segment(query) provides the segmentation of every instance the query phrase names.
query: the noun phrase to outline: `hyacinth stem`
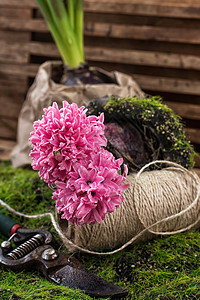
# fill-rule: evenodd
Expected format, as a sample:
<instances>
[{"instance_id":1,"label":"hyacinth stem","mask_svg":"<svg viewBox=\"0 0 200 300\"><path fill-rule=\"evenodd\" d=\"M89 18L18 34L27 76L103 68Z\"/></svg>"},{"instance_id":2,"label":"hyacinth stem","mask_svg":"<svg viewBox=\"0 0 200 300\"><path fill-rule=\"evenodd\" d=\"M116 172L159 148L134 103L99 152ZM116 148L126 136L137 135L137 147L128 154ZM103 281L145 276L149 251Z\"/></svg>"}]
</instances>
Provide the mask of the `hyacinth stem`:
<instances>
[{"instance_id":1,"label":"hyacinth stem","mask_svg":"<svg viewBox=\"0 0 200 300\"><path fill-rule=\"evenodd\" d=\"M80 37L81 33L78 33L73 30L74 26L74 12L77 12L76 7L76 0L68 0L66 4L70 4L68 7L68 13L65 6L62 0L36 0L46 21L48 26L57 46L62 58L64 63L73 68L77 68L81 63L84 63L83 46L80 45ZM81 15L79 11L80 17Z\"/></svg>"},{"instance_id":2,"label":"hyacinth stem","mask_svg":"<svg viewBox=\"0 0 200 300\"><path fill-rule=\"evenodd\" d=\"M47 2L47 0L36 0L45 19L52 35L60 53L62 58L64 62L69 61L68 53L65 51L65 47L63 45L62 38L59 32L53 23L51 12Z\"/></svg>"},{"instance_id":3,"label":"hyacinth stem","mask_svg":"<svg viewBox=\"0 0 200 300\"><path fill-rule=\"evenodd\" d=\"M74 26L75 33L77 37L78 44L82 57L83 60L84 58L83 35L83 0L75 0L76 2L75 19L75 28Z\"/></svg>"},{"instance_id":4,"label":"hyacinth stem","mask_svg":"<svg viewBox=\"0 0 200 300\"><path fill-rule=\"evenodd\" d=\"M73 30L74 30L74 23L75 11L75 7L74 3L76 3L76 0L67 0L69 1L65 1L66 3L67 8L68 6L68 13L70 22Z\"/></svg>"}]
</instances>

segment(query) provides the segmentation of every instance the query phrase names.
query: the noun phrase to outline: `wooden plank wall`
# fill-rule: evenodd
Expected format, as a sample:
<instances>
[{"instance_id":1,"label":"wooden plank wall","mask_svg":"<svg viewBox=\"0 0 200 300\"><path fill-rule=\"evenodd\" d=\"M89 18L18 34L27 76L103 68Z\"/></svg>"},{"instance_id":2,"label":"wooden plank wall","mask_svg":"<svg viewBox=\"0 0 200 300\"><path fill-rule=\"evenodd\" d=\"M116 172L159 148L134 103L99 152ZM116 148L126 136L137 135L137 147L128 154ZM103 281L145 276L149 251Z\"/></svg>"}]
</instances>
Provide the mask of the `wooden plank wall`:
<instances>
[{"instance_id":1,"label":"wooden plank wall","mask_svg":"<svg viewBox=\"0 0 200 300\"><path fill-rule=\"evenodd\" d=\"M85 50L86 58L89 64L99 66L109 70L118 70L132 75L144 91L150 94L162 96L166 104L182 117L186 128L186 133L194 145L197 152L200 153L200 2L196 0L128 0L85 0ZM0 114L0 138L15 140L16 136L17 119L28 88L32 82L37 71L39 64L49 59L59 59L59 54L53 42L46 25L40 13L34 0L0 0L0 103L1 107ZM200 162L197 158L196 166L200 168Z\"/></svg>"}]
</instances>

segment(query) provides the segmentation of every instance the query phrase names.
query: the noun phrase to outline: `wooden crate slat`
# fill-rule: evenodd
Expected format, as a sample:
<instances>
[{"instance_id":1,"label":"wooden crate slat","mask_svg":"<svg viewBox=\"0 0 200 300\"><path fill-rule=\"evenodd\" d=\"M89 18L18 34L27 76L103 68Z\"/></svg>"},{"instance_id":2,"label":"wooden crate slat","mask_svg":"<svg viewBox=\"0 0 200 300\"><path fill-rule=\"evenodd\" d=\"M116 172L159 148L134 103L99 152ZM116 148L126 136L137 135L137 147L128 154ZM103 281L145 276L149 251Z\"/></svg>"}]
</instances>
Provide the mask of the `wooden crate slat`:
<instances>
[{"instance_id":1,"label":"wooden crate slat","mask_svg":"<svg viewBox=\"0 0 200 300\"><path fill-rule=\"evenodd\" d=\"M200 169L200 153L197 153L197 154L194 159L195 163L195 167Z\"/></svg>"},{"instance_id":2,"label":"wooden crate slat","mask_svg":"<svg viewBox=\"0 0 200 300\"><path fill-rule=\"evenodd\" d=\"M164 16L178 18L176 17L183 18L195 18L199 19L200 8L200 4L197 0L197 2L188 3L187 1L176 1L178 2L170 1L141 1L137 0L127 1L105 1L89 0L85 2L85 10L95 12L107 12L111 13L114 11L118 13L138 15L155 16ZM188 8L189 4L190 4L190 8Z\"/></svg>"},{"instance_id":3,"label":"wooden crate slat","mask_svg":"<svg viewBox=\"0 0 200 300\"><path fill-rule=\"evenodd\" d=\"M167 78L163 77L149 76L137 74L132 74L133 77L144 90L156 91L176 93L188 94L195 95L199 95L200 93L200 81L196 80L190 80L174 78Z\"/></svg>"},{"instance_id":4,"label":"wooden crate slat","mask_svg":"<svg viewBox=\"0 0 200 300\"><path fill-rule=\"evenodd\" d=\"M170 28L200 28L200 19L180 18L163 17L155 16L149 16L137 15L129 14L131 15L123 14L110 13L96 12L88 12L86 11L84 15L84 23L91 22L105 23L114 24L134 25L145 26L164 27L165 29L169 27ZM38 18L42 18L42 17L39 10L36 10L36 14Z\"/></svg>"},{"instance_id":5,"label":"wooden crate slat","mask_svg":"<svg viewBox=\"0 0 200 300\"><path fill-rule=\"evenodd\" d=\"M1 7L0 10L0 17L5 17L9 19L13 18L15 19L19 19L24 18L22 19L27 19L29 20L31 18L32 12L30 8L21 8L5 7Z\"/></svg>"},{"instance_id":6,"label":"wooden crate slat","mask_svg":"<svg viewBox=\"0 0 200 300\"><path fill-rule=\"evenodd\" d=\"M4 87L10 88L11 84L12 85L14 89L19 88L19 84L23 89L27 87L27 78L26 76L22 76L14 75L12 74L5 78L1 77L0 78L0 85L2 86L6 86Z\"/></svg>"},{"instance_id":7,"label":"wooden crate slat","mask_svg":"<svg viewBox=\"0 0 200 300\"><path fill-rule=\"evenodd\" d=\"M0 97L6 96L13 97L13 99L18 98L19 100L19 96L22 97L26 89L26 86L23 85L23 81L21 86L20 84L20 80L18 83L18 87L17 85L15 86L11 84L5 85L1 84L1 81L0 84L0 89L1 93ZM12 90L11 88L12 86Z\"/></svg>"},{"instance_id":8,"label":"wooden crate slat","mask_svg":"<svg viewBox=\"0 0 200 300\"><path fill-rule=\"evenodd\" d=\"M33 41L28 44L27 45L31 54L43 56L49 56L60 57L60 54L58 50L56 45L52 43L48 43L34 42Z\"/></svg>"},{"instance_id":9,"label":"wooden crate slat","mask_svg":"<svg viewBox=\"0 0 200 300\"><path fill-rule=\"evenodd\" d=\"M18 63L20 64L24 63L28 63L29 59L29 53L25 48L23 44L9 41L9 42L1 40L0 45L0 62L14 63Z\"/></svg>"},{"instance_id":10,"label":"wooden crate slat","mask_svg":"<svg viewBox=\"0 0 200 300\"><path fill-rule=\"evenodd\" d=\"M22 43L29 41L30 39L30 32L20 32L12 31L0 30L0 46L2 42L3 41L7 41L7 42L9 41L14 43L17 42L21 41L20 42L22 46L24 44Z\"/></svg>"},{"instance_id":11,"label":"wooden crate slat","mask_svg":"<svg viewBox=\"0 0 200 300\"><path fill-rule=\"evenodd\" d=\"M108 37L113 38L131 39L148 40L160 41L173 42L185 43L200 44L200 29L194 29L176 28L167 28L163 27L145 26L140 26L124 25L88 22L85 25L85 35L92 36Z\"/></svg>"},{"instance_id":12,"label":"wooden crate slat","mask_svg":"<svg viewBox=\"0 0 200 300\"><path fill-rule=\"evenodd\" d=\"M86 22L84 31L85 35L92 36L98 36L102 37L106 36L112 38L132 39L147 40L162 41L183 43L200 44L200 29L194 29L176 28L176 30L173 28L168 28L167 31L165 27L143 26L122 25L114 24L98 23L90 22ZM27 31L44 32L48 32L48 28L44 20L36 19L32 19L27 22L27 20L19 19L9 19L2 17L0 20L0 29L10 30L19 31L17 30Z\"/></svg>"},{"instance_id":13,"label":"wooden crate slat","mask_svg":"<svg viewBox=\"0 0 200 300\"><path fill-rule=\"evenodd\" d=\"M163 67L174 68L189 69L200 70L200 57L191 55L184 55L173 53L168 53L148 51L131 50L117 49L108 49L97 47L85 47L86 60L101 61L130 64L141 65L152 66Z\"/></svg>"},{"instance_id":14,"label":"wooden crate slat","mask_svg":"<svg viewBox=\"0 0 200 300\"><path fill-rule=\"evenodd\" d=\"M0 118L0 138L2 138L14 140L16 139L17 124L17 120L16 119L12 119L1 117Z\"/></svg>"},{"instance_id":15,"label":"wooden crate slat","mask_svg":"<svg viewBox=\"0 0 200 300\"><path fill-rule=\"evenodd\" d=\"M138 0L113 0L115 1L109 0L110 1L105 0L101 1L93 0L85 0L84 5L85 11L109 13L114 11L116 13L130 14L152 16L163 16L185 18L199 18L200 10L200 5L199 1L175 1L161 1L151 0L153 1L145 0L142 1ZM36 1L32 0L0 0L0 6L11 7L21 7L38 8Z\"/></svg>"},{"instance_id":16,"label":"wooden crate slat","mask_svg":"<svg viewBox=\"0 0 200 300\"><path fill-rule=\"evenodd\" d=\"M1 90L0 99L0 106L4 108L0 112L0 117L15 119L18 119L19 114L23 103L25 98L25 93L27 90L27 77L22 77L10 75L7 79L4 79L0 77L0 92Z\"/></svg>"},{"instance_id":17,"label":"wooden crate slat","mask_svg":"<svg viewBox=\"0 0 200 300\"><path fill-rule=\"evenodd\" d=\"M185 55L190 55L194 56L199 57L200 49L200 45L198 44L191 44L161 41L155 41L132 39L124 39L114 38L100 37L86 36L85 34L84 38L85 42L85 47L95 47L112 49L117 50L117 49L126 50L150 51L155 52L171 53ZM38 32L37 37L39 37L38 41L43 42L43 41L40 37L40 32L39 34Z\"/></svg>"},{"instance_id":18,"label":"wooden crate slat","mask_svg":"<svg viewBox=\"0 0 200 300\"><path fill-rule=\"evenodd\" d=\"M2 76L0 76L0 89L2 90L3 88L9 90L11 90L14 96L13 91L17 93L15 94L21 94L27 87L28 81L27 83L27 78L26 76L12 75L8 75L4 77ZM10 93L7 90L8 94ZM4 94L0 95L3 96L3 95Z\"/></svg>"},{"instance_id":19,"label":"wooden crate slat","mask_svg":"<svg viewBox=\"0 0 200 300\"><path fill-rule=\"evenodd\" d=\"M4 64L0 63L0 77L5 75L14 75L25 76L29 76L34 77L36 74L39 67L39 65L31 64L26 64L20 65L20 67L16 64Z\"/></svg>"},{"instance_id":20,"label":"wooden crate slat","mask_svg":"<svg viewBox=\"0 0 200 300\"><path fill-rule=\"evenodd\" d=\"M200 144L200 129L196 128L190 128L186 127L185 130L185 132L188 138L192 143L196 144Z\"/></svg>"},{"instance_id":21,"label":"wooden crate slat","mask_svg":"<svg viewBox=\"0 0 200 300\"><path fill-rule=\"evenodd\" d=\"M100 47L89 47L85 46L85 52L86 60L120 63L152 66L165 67L189 69L200 70L200 57L192 55L184 55L173 53L168 53L148 51L133 50L117 49L111 49ZM60 57L60 55L55 44L49 43L31 42L27 45L23 45L23 48L29 48L30 53L36 55L43 55L53 57Z\"/></svg>"},{"instance_id":22,"label":"wooden crate slat","mask_svg":"<svg viewBox=\"0 0 200 300\"><path fill-rule=\"evenodd\" d=\"M31 19L27 21L28 20L18 19L8 19L4 17L1 17L0 22L0 29L18 31L27 31L44 32L48 32L48 28L44 20L42 19Z\"/></svg>"},{"instance_id":23,"label":"wooden crate slat","mask_svg":"<svg viewBox=\"0 0 200 300\"><path fill-rule=\"evenodd\" d=\"M164 101L165 104L172 109L175 113L183 118L198 120L200 121L200 105L188 104L189 103L171 102Z\"/></svg>"},{"instance_id":24,"label":"wooden crate slat","mask_svg":"<svg viewBox=\"0 0 200 300\"><path fill-rule=\"evenodd\" d=\"M7 95L1 96L0 94L0 106L4 108L0 110L0 119L1 117L5 118L18 119L19 114L22 107L23 101L24 101L24 97L22 94L21 96L17 95L16 97L6 96ZM2 125L0 122L0 126Z\"/></svg>"},{"instance_id":25,"label":"wooden crate slat","mask_svg":"<svg viewBox=\"0 0 200 300\"><path fill-rule=\"evenodd\" d=\"M11 8L16 7L14 8L18 7L22 8L26 7L31 8L37 8L38 6L35 0L19 0L21 1L15 0L8 0L10 1L4 0L0 0L0 8L1 6L10 8L11 6Z\"/></svg>"},{"instance_id":26,"label":"wooden crate slat","mask_svg":"<svg viewBox=\"0 0 200 300\"><path fill-rule=\"evenodd\" d=\"M14 141L12 141L0 139L0 160L8 160L10 159L10 155L12 150L16 144Z\"/></svg>"},{"instance_id":27,"label":"wooden crate slat","mask_svg":"<svg viewBox=\"0 0 200 300\"><path fill-rule=\"evenodd\" d=\"M124 4L126 3L131 5L136 3L142 3L145 5L155 4L159 4L161 6L175 6L179 5L181 7L187 7L193 5L200 6L199 0L181 0L183 1L177 0L163 0L162 2L159 0L141 0L143 1L137 0L103 0L100 2L104 4L102 5L106 5L106 3L112 4L119 3ZM86 2L95 3L100 3L96 0L86 0Z\"/></svg>"}]
</instances>

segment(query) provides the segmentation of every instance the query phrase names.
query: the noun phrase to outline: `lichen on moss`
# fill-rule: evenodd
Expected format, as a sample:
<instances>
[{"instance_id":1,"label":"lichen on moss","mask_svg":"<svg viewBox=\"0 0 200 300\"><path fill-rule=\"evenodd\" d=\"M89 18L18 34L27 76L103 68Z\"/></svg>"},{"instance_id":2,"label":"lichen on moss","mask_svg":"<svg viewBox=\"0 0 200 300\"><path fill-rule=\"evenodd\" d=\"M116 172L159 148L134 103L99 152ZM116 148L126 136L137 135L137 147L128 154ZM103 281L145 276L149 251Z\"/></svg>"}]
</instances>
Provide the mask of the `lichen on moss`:
<instances>
[{"instance_id":1,"label":"lichen on moss","mask_svg":"<svg viewBox=\"0 0 200 300\"><path fill-rule=\"evenodd\" d=\"M145 163L147 163L154 160L161 159L172 161L182 165L187 168L192 168L194 165L194 157L196 154L190 142L186 137L181 119L178 115L174 114L172 110L163 103L160 97L147 95L145 99L139 99L136 97L131 97L121 98L113 97L100 99L96 99L88 104L88 113L91 114L93 113L98 114L103 111L105 115L105 123L116 122L119 124L130 124L138 130L142 136L144 143L144 147ZM133 162L125 156L125 162L128 163L130 171L136 171L145 164L134 164L134 157L132 157ZM113 150L108 143L108 150L112 151ZM120 156L114 151L116 156Z\"/></svg>"}]
</instances>

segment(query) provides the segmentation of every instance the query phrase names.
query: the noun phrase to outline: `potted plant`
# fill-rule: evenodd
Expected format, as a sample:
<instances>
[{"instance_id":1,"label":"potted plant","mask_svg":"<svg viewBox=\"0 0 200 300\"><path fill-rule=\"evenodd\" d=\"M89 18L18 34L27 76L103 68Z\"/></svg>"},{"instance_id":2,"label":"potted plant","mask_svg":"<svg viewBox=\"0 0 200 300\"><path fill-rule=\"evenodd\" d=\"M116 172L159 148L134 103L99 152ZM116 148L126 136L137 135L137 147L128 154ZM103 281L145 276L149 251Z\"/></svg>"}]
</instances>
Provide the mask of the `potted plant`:
<instances>
[{"instance_id":1,"label":"potted plant","mask_svg":"<svg viewBox=\"0 0 200 300\"><path fill-rule=\"evenodd\" d=\"M66 100L70 103L75 102L79 106L94 98L99 97L115 95L121 97L131 96L135 95L141 97L145 96L132 77L116 71L110 72L94 67L89 67L86 62L84 56L83 27L83 0L36 0L39 6L60 53L62 61L48 61L41 65L36 76L34 83L30 88L20 114L18 123L17 144L11 155L11 160L14 167L17 167L32 163L29 156L31 145L28 141L30 131L32 131L33 122L41 117L44 107L47 107L55 101L61 106L62 101Z\"/></svg>"},{"instance_id":2,"label":"potted plant","mask_svg":"<svg viewBox=\"0 0 200 300\"><path fill-rule=\"evenodd\" d=\"M46 21L50 31L59 51L64 65L62 83L68 85L72 85L82 83L96 84L101 83L115 83L112 78L107 77L96 70L89 68L85 61L84 53L83 30L83 0L64 0L66 1L60 0L56 1L50 0L51 1L43 0L36 0L44 17Z\"/></svg>"}]
</instances>

